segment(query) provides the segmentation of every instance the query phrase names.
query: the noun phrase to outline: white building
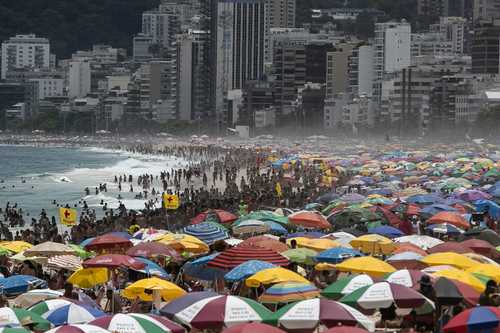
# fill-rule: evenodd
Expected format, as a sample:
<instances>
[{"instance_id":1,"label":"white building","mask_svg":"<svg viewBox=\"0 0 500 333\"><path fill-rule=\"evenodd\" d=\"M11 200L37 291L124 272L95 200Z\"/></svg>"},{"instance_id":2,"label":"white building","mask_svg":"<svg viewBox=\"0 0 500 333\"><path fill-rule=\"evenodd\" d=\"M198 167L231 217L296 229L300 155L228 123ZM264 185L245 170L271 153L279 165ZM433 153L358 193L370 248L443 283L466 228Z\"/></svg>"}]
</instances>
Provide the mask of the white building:
<instances>
[{"instance_id":1,"label":"white building","mask_svg":"<svg viewBox=\"0 0 500 333\"><path fill-rule=\"evenodd\" d=\"M26 118L26 107L25 103L17 103L5 109L5 117L9 120L19 120L24 121Z\"/></svg>"},{"instance_id":2,"label":"white building","mask_svg":"<svg viewBox=\"0 0 500 333\"><path fill-rule=\"evenodd\" d=\"M464 54L464 48L466 36L467 29L467 19L460 17L441 17L438 25L434 29L440 32L444 35L446 39L452 43L452 49L454 53L459 55Z\"/></svg>"},{"instance_id":3,"label":"white building","mask_svg":"<svg viewBox=\"0 0 500 333\"><path fill-rule=\"evenodd\" d=\"M419 33L411 34L411 53L412 65L416 64L417 60L417 57L428 56L434 57L453 56L455 53L453 42L449 40L447 40L446 35L440 32L430 32L428 33Z\"/></svg>"},{"instance_id":4,"label":"white building","mask_svg":"<svg viewBox=\"0 0 500 333\"><path fill-rule=\"evenodd\" d=\"M254 116L254 118L255 128L259 128L274 127L276 124L276 112L275 107L271 106L271 107L264 109L256 110Z\"/></svg>"},{"instance_id":5,"label":"white building","mask_svg":"<svg viewBox=\"0 0 500 333\"><path fill-rule=\"evenodd\" d=\"M158 44L162 46L171 46L175 41L175 37L180 31L180 22L179 15L169 7L163 4L162 10L145 11L142 15L142 32L144 35L152 37L152 41L154 44Z\"/></svg>"},{"instance_id":6,"label":"white building","mask_svg":"<svg viewBox=\"0 0 500 333\"><path fill-rule=\"evenodd\" d=\"M127 74L128 75L120 75L116 74L118 75L111 75L106 77L107 81L107 91L115 90L117 89L121 91L126 91L130 82L131 78L131 76Z\"/></svg>"},{"instance_id":7,"label":"white building","mask_svg":"<svg viewBox=\"0 0 500 333\"><path fill-rule=\"evenodd\" d=\"M2 43L1 58L1 78L5 80L7 71L18 68L49 68L51 63L50 54L50 44L48 39L37 37L33 34L27 35L17 35Z\"/></svg>"},{"instance_id":8,"label":"white building","mask_svg":"<svg viewBox=\"0 0 500 333\"><path fill-rule=\"evenodd\" d=\"M63 78L52 78L49 77L45 78L33 78L28 81L37 82L39 99L42 100L49 97L59 97L64 95L64 83L65 83Z\"/></svg>"},{"instance_id":9,"label":"white building","mask_svg":"<svg viewBox=\"0 0 500 333\"><path fill-rule=\"evenodd\" d=\"M69 64L69 70L68 81L69 79L68 96L70 98L81 98L87 96L91 91L91 75L90 62L86 61L71 61Z\"/></svg>"},{"instance_id":10,"label":"white building","mask_svg":"<svg viewBox=\"0 0 500 333\"><path fill-rule=\"evenodd\" d=\"M122 49L114 48L108 45L96 44L98 45L93 45L92 50L84 51L78 51L72 55L72 61L83 61L87 60L94 63L105 64L114 64L119 62L120 57L126 58L126 50Z\"/></svg>"}]
</instances>

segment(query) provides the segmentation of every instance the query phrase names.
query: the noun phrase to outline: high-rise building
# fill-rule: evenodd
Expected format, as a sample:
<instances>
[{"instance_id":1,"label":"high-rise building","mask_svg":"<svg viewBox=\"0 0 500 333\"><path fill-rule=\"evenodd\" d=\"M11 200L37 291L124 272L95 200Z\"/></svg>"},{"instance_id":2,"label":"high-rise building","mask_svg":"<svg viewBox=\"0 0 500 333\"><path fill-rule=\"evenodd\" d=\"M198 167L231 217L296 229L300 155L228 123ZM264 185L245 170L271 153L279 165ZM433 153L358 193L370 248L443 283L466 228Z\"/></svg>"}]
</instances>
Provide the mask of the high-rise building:
<instances>
[{"instance_id":1,"label":"high-rise building","mask_svg":"<svg viewBox=\"0 0 500 333\"><path fill-rule=\"evenodd\" d=\"M17 35L2 43L1 58L1 79L5 79L7 71L22 68L50 68L50 44L48 39L37 37L33 34L27 35Z\"/></svg>"},{"instance_id":2,"label":"high-rise building","mask_svg":"<svg viewBox=\"0 0 500 333\"><path fill-rule=\"evenodd\" d=\"M500 54L499 50L500 44L500 20L496 20L491 23L486 23L478 25L474 28L474 35L472 41L471 53L472 61L472 73L481 74L500 74Z\"/></svg>"},{"instance_id":3,"label":"high-rise building","mask_svg":"<svg viewBox=\"0 0 500 333\"><path fill-rule=\"evenodd\" d=\"M272 28L291 28L295 27L296 1L297 0L268 0L270 9L270 24Z\"/></svg>"},{"instance_id":4,"label":"high-rise building","mask_svg":"<svg viewBox=\"0 0 500 333\"><path fill-rule=\"evenodd\" d=\"M484 22L492 22L492 20L500 18L500 0L474 0L473 9L473 22L475 26Z\"/></svg>"},{"instance_id":5,"label":"high-rise building","mask_svg":"<svg viewBox=\"0 0 500 333\"><path fill-rule=\"evenodd\" d=\"M305 51L306 73L305 81L308 83L317 83L324 84L326 83L327 61L327 54L335 49L333 43L328 41L320 41L314 40L309 42L306 46Z\"/></svg>"},{"instance_id":6,"label":"high-rise building","mask_svg":"<svg viewBox=\"0 0 500 333\"><path fill-rule=\"evenodd\" d=\"M81 98L87 96L91 91L91 73L90 62L86 61L71 61L69 64L69 71L68 78L69 82L68 97L71 98Z\"/></svg>"},{"instance_id":7,"label":"high-rise building","mask_svg":"<svg viewBox=\"0 0 500 333\"><path fill-rule=\"evenodd\" d=\"M467 26L467 19L460 17L440 17L439 25L438 23L434 29L444 35L446 40L451 42L452 46L452 51L456 54L464 54L465 49Z\"/></svg>"},{"instance_id":8,"label":"high-rise building","mask_svg":"<svg viewBox=\"0 0 500 333\"><path fill-rule=\"evenodd\" d=\"M153 56L151 50L153 44L154 44L152 36L141 34L139 34L133 38L133 60L136 62L144 62L150 60Z\"/></svg>"},{"instance_id":9,"label":"high-rise building","mask_svg":"<svg viewBox=\"0 0 500 333\"><path fill-rule=\"evenodd\" d=\"M417 0L417 11L418 15L427 17L435 19L437 21L439 17L454 16L462 17L466 17L469 11L468 7L471 0Z\"/></svg>"},{"instance_id":10,"label":"high-rise building","mask_svg":"<svg viewBox=\"0 0 500 333\"><path fill-rule=\"evenodd\" d=\"M178 14L169 6L165 5L156 10L147 11L142 14L142 33L147 36L151 36L154 44L157 44L163 47L168 47L174 43L176 34L180 32L180 22Z\"/></svg>"}]
</instances>

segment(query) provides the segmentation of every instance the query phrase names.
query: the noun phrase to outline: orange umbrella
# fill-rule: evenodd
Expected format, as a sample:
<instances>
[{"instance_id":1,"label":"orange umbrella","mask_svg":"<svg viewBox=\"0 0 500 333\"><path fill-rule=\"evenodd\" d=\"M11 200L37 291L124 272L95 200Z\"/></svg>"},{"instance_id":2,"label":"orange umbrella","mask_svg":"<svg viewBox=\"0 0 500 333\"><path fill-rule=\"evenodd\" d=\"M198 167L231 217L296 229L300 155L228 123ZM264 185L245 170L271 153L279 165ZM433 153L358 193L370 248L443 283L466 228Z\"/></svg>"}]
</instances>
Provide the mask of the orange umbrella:
<instances>
[{"instance_id":1,"label":"orange umbrella","mask_svg":"<svg viewBox=\"0 0 500 333\"><path fill-rule=\"evenodd\" d=\"M245 245L258 247L268 249L275 251L279 253L286 251L289 249L287 245L286 244L274 239L270 238L266 236L256 236L247 239L240 244L241 245Z\"/></svg>"},{"instance_id":2,"label":"orange umbrella","mask_svg":"<svg viewBox=\"0 0 500 333\"><path fill-rule=\"evenodd\" d=\"M455 225L457 227L464 229L468 229L470 226L468 222L463 216L458 213L454 212L444 211L437 214L430 218L427 222L429 225L432 224L440 224L447 223Z\"/></svg>"},{"instance_id":3,"label":"orange umbrella","mask_svg":"<svg viewBox=\"0 0 500 333\"><path fill-rule=\"evenodd\" d=\"M302 226L306 228L323 229L327 229L331 227L330 223L327 220L324 216L317 212L309 211L300 211L287 216L291 224L299 226Z\"/></svg>"},{"instance_id":4,"label":"orange umbrella","mask_svg":"<svg viewBox=\"0 0 500 333\"><path fill-rule=\"evenodd\" d=\"M408 242L405 242L401 243L395 243L396 247L392 254L396 254L404 252L412 252L425 256L428 254L427 252L416 245L413 244Z\"/></svg>"}]
</instances>

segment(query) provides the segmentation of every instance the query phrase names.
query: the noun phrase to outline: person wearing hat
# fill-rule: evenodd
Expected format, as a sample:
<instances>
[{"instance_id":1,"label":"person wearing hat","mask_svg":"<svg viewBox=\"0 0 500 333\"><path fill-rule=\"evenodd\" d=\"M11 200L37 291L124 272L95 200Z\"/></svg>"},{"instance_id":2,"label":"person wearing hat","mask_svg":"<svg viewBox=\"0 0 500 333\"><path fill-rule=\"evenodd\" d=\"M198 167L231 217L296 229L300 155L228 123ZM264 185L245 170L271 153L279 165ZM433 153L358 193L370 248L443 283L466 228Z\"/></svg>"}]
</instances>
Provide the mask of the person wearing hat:
<instances>
[{"instance_id":1,"label":"person wearing hat","mask_svg":"<svg viewBox=\"0 0 500 333\"><path fill-rule=\"evenodd\" d=\"M489 280L486 285L486 289L485 290L480 296L479 301L479 305L484 306L498 306L499 304L499 296L497 293L497 285L495 281L493 280Z\"/></svg>"}]
</instances>

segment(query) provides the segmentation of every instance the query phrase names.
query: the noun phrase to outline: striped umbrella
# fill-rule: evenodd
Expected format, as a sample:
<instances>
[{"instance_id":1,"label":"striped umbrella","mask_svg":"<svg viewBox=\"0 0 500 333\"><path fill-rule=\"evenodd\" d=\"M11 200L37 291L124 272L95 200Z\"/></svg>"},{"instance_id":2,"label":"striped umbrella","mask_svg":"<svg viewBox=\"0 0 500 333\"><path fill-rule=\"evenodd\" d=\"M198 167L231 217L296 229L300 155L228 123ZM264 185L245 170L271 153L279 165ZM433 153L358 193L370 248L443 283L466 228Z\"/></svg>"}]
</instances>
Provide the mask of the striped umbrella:
<instances>
[{"instance_id":1,"label":"striped umbrella","mask_svg":"<svg viewBox=\"0 0 500 333\"><path fill-rule=\"evenodd\" d=\"M76 302L76 301L70 299L62 298L56 298L58 299L54 299L43 301L29 308L28 310L35 313L39 315L43 315L48 312L64 306L72 304Z\"/></svg>"},{"instance_id":2,"label":"striped umbrella","mask_svg":"<svg viewBox=\"0 0 500 333\"><path fill-rule=\"evenodd\" d=\"M51 326L51 323L37 314L33 312L18 308L14 308L4 307L0 309L0 327L7 327L5 326L14 327L19 327L23 326L22 322L29 321L34 324L34 329L42 331L48 330Z\"/></svg>"},{"instance_id":3,"label":"striped umbrella","mask_svg":"<svg viewBox=\"0 0 500 333\"><path fill-rule=\"evenodd\" d=\"M453 318L444 326L443 331L446 333L450 332L467 333L496 332L500 331L500 308L489 306L480 306L463 311Z\"/></svg>"},{"instance_id":4,"label":"striped umbrella","mask_svg":"<svg viewBox=\"0 0 500 333\"><path fill-rule=\"evenodd\" d=\"M54 328L44 333L108 333L110 332L100 327L94 325L82 324L76 324L74 325L65 325Z\"/></svg>"},{"instance_id":5,"label":"striped umbrella","mask_svg":"<svg viewBox=\"0 0 500 333\"><path fill-rule=\"evenodd\" d=\"M358 275L354 275L340 279L330 285L321 292L322 295L328 298L335 299L339 298L345 295L349 294L358 289L362 287L368 286L373 284L377 281L370 276L366 274L362 274Z\"/></svg>"},{"instance_id":6,"label":"striped umbrella","mask_svg":"<svg viewBox=\"0 0 500 333\"><path fill-rule=\"evenodd\" d=\"M89 322L95 319L105 315L105 313L93 307L86 305L80 305L72 303L49 311L43 314L42 317L46 319L56 326L59 326L69 324L84 324Z\"/></svg>"},{"instance_id":7,"label":"striped umbrella","mask_svg":"<svg viewBox=\"0 0 500 333\"><path fill-rule=\"evenodd\" d=\"M298 301L308 299L319 297L320 294L318 289L314 285L310 283L290 282L285 282L276 284L268 288L259 298L259 302L263 303L274 304L278 304L280 303L284 304Z\"/></svg>"},{"instance_id":8,"label":"striped umbrella","mask_svg":"<svg viewBox=\"0 0 500 333\"><path fill-rule=\"evenodd\" d=\"M271 313L267 308L251 299L234 296L224 296L220 295L203 299L182 310L174 315L174 319L183 324L202 330L207 329L218 330L238 324L250 322L260 322L270 320Z\"/></svg>"},{"instance_id":9,"label":"striped umbrella","mask_svg":"<svg viewBox=\"0 0 500 333\"><path fill-rule=\"evenodd\" d=\"M420 279L425 274L418 270L404 269L391 273L390 273L384 278L388 282L398 284L411 288L416 288L419 284Z\"/></svg>"},{"instance_id":10,"label":"striped umbrella","mask_svg":"<svg viewBox=\"0 0 500 333\"><path fill-rule=\"evenodd\" d=\"M66 269L72 271L77 271L77 270L82 268L81 263L82 265L82 260L78 257L74 255L59 255L61 256L57 256L51 257L49 258L47 264L48 266L62 269Z\"/></svg>"},{"instance_id":11,"label":"striped umbrella","mask_svg":"<svg viewBox=\"0 0 500 333\"><path fill-rule=\"evenodd\" d=\"M207 244L210 245L220 240L223 240L229 238L227 230L222 226L216 223L212 222L203 222L203 223L192 225L186 226L188 227L183 228L183 232L198 238Z\"/></svg>"},{"instance_id":12,"label":"striped umbrella","mask_svg":"<svg viewBox=\"0 0 500 333\"><path fill-rule=\"evenodd\" d=\"M218 294L214 292L208 291L203 291L201 292L191 292L174 300L170 302L161 309L160 313L170 319L173 319L174 315L179 312L190 306L196 302L211 297L218 296Z\"/></svg>"},{"instance_id":13,"label":"striped umbrella","mask_svg":"<svg viewBox=\"0 0 500 333\"><path fill-rule=\"evenodd\" d=\"M47 283L46 281L30 275L13 275L7 278L0 278L0 286L4 293L8 296L12 296L21 294L31 289L42 289L47 288Z\"/></svg>"},{"instance_id":14,"label":"striped umbrella","mask_svg":"<svg viewBox=\"0 0 500 333\"><path fill-rule=\"evenodd\" d=\"M268 262L280 266L285 266L289 264L289 261L285 257L274 251L258 247L240 246L236 246L221 253L208 263L208 267L218 268L226 270L230 270L243 263L250 260L259 260Z\"/></svg>"},{"instance_id":15,"label":"striped umbrella","mask_svg":"<svg viewBox=\"0 0 500 333\"><path fill-rule=\"evenodd\" d=\"M100 317L89 324L98 326L112 332L117 333L185 333L185 329L169 320L160 316L134 313L124 314L118 314Z\"/></svg>"}]
</instances>

